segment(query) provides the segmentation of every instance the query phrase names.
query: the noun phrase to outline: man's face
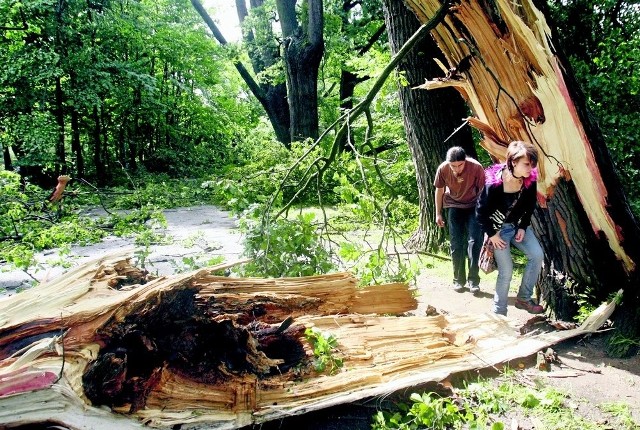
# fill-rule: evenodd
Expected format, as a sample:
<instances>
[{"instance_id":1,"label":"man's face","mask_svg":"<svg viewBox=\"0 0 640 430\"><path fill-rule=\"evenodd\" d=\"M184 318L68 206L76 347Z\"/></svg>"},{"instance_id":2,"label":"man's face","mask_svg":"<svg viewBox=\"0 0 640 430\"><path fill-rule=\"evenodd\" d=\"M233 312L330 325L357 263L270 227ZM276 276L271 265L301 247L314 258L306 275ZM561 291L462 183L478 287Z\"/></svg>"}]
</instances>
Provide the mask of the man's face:
<instances>
[{"instance_id":1,"label":"man's face","mask_svg":"<svg viewBox=\"0 0 640 430\"><path fill-rule=\"evenodd\" d=\"M456 176L460 175L463 171L465 166L466 161L456 161L454 162L449 162L449 165L452 170Z\"/></svg>"}]
</instances>

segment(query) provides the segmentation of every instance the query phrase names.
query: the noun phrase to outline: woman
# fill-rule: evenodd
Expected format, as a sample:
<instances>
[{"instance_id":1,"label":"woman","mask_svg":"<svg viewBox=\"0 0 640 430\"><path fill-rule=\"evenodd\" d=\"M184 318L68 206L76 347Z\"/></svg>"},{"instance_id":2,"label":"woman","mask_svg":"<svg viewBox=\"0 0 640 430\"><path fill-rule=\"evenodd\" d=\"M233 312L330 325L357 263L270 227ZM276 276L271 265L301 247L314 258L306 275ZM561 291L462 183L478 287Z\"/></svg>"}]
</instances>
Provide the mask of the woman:
<instances>
[{"instance_id":1,"label":"woman","mask_svg":"<svg viewBox=\"0 0 640 430\"><path fill-rule=\"evenodd\" d=\"M486 182L477 204L476 213L478 221L494 246L494 254L498 270L493 312L506 316L508 293L513 271L513 262L511 254L511 244L521 250L527 258L527 262L519 289L515 304L516 308L527 310L529 313L538 314L544 312L543 307L532 301L533 289L541 270L543 259L543 251L529 224L536 204L537 170L538 152L532 144L514 140L507 148L505 164L498 164L488 167L485 172Z\"/></svg>"}]
</instances>

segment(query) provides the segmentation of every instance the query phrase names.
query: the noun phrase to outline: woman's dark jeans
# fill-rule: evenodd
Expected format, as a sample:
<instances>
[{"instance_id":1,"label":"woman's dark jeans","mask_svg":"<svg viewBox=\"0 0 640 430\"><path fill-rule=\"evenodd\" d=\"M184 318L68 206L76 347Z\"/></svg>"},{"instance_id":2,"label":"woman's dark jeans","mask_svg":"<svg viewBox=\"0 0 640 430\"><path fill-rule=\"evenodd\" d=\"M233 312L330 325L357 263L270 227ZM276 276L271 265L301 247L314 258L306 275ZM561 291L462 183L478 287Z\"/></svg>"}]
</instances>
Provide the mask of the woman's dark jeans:
<instances>
[{"instance_id":1,"label":"woman's dark jeans","mask_svg":"<svg viewBox=\"0 0 640 430\"><path fill-rule=\"evenodd\" d=\"M469 281L473 285L478 285L480 281L478 262L484 236L480 226L477 221L475 214L475 207L470 208L448 208L448 224L450 239L450 247L454 273L453 282L463 286ZM465 256L468 260L468 278L466 275L466 271Z\"/></svg>"}]
</instances>

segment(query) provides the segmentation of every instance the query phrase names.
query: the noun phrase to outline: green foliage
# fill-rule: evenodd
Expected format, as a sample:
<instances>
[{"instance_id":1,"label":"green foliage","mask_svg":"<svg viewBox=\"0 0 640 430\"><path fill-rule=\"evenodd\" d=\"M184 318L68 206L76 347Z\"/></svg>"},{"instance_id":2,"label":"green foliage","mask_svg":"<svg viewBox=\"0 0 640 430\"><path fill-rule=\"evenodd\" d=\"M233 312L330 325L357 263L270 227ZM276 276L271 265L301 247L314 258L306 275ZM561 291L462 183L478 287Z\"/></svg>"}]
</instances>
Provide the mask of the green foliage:
<instances>
[{"instance_id":1,"label":"green foliage","mask_svg":"<svg viewBox=\"0 0 640 430\"><path fill-rule=\"evenodd\" d=\"M603 403L598 406L601 410L611 414L615 417L618 422L619 428L621 430L636 430L640 429L640 423L635 420L631 412L629 405L621 402L611 402L607 403Z\"/></svg>"},{"instance_id":2,"label":"green foliage","mask_svg":"<svg viewBox=\"0 0 640 430\"><path fill-rule=\"evenodd\" d=\"M187 0L88 3L78 0L67 0L61 8L52 8L48 1L12 2L1 9L3 25L15 25L17 29L6 32L0 56L0 99L0 142L4 148L11 146L14 166L32 166L52 171L60 167L76 176L93 177L103 184L119 181L112 168L119 163L131 171L144 170L168 173L173 176L214 171L230 160L235 142L254 126L257 117L253 103L243 96L238 73L225 62L227 53L204 31L204 23ZM28 26L21 30L23 18Z\"/></svg>"},{"instance_id":3,"label":"green foliage","mask_svg":"<svg viewBox=\"0 0 640 430\"><path fill-rule=\"evenodd\" d=\"M414 393L409 397L413 403L409 406L403 404L399 406L401 412L392 413L380 411L374 416L374 421L371 427L375 430L398 429L409 430L426 428L429 429L444 429L461 428L463 424L472 420L473 416L456 405L452 399L438 396L434 393L423 393L422 395Z\"/></svg>"},{"instance_id":4,"label":"green foliage","mask_svg":"<svg viewBox=\"0 0 640 430\"><path fill-rule=\"evenodd\" d=\"M337 338L333 335L328 335L312 328L306 328L305 333L306 339L310 342L313 347L314 359L314 366L316 371L320 373L326 372L330 374L336 374L343 366L343 360L336 356L338 343L337 342Z\"/></svg>"},{"instance_id":5,"label":"green foliage","mask_svg":"<svg viewBox=\"0 0 640 430\"><path fill-rule=\"evenodd\" d=\"M171 261L172 264L176 273L181 273L198 270L199 269L216 265L221 263L225 260L223 256L211 256L204 254L199 255L183 257L179 262Z\"/></svg>"},{"instance_id":6,"label":"green foliage","mask_svg":"<svg viewBox=\"0 0 640 430\"><path fill-rule=\"evenodd\" d=\"M65 198L62 203L51 204L46 201L46 192L27 183L22 184L18 174L0 170L0 234L3 240L0 241L0 260L6 261L9 266L26 271L36 266L35 253L48 249L61 248L61 256L68 252L69 244L86 245L98 242L109 234L120 236L137 236L137 242L146 243L156 240L152 228L159 226L167 226L164 217L155 207L146 206L129 213L114 213L108 216L98 218L80 215L81 211L71 198ZM72 189L70 195L75 195Z\"/></svg>"},{"instance_id":7,"label":"green foliage","mask_svg":"<svg viewBox=\"0 0 640 430\"><path fill-rule=\"evenodd\" d=\"M0 259L7 262L9 266L25 271L34 266L36 263L34 256L34 248L28 244L4 243L0 248Z\"/></svg>"},{"instance_id":8,"label":"green foliage","mask_svg":"<svg viewBox=\"0 0 640 430\"><path fill-rule=\"evenodd\" d=\"M632 337L630 337L619 331L617 331L608 339L606 350L609 356L617 358L630 356L640 348L640 339Z\"/></svg>"},{"instance_id":9,"label":"green foliage","mask_svg":"<svg viewBox=\"0 0 640 430\"><path fill-rule=\"evenodd\" d=\"M144 174L133 177L125 186L111 187L96 189L85 184L72 185L67 188L69 196L76 203L83 206L101 206L108 211L140 209L144 207L151 208L161 208L166 209L220 203L220 196L217 188L208 181L203 181L199 179L172 179L165 175Z\"/></svg>"},{"instance_id":10,"label":"green foliage","mask_svg":"<svg viewBox=\"0 0 640 430\"><path fill-rule=\"evenodd\" d=\"M148 230L149 226L166 227L166 220L159 209L151 206L147 206L128 213L114 214L105 219L99 220L110 227L115 235L123 237L132 236L143 231Z\"/></svg>"},{"instance_id":11,"label":"green foliage","mask_svg":"<svg viewBox=\"0 0 640 430\"><path fill-rule=\"evenodd\" d=\"M50 112L35 111L27 114L18 114L13 122L7 122L7 128L6 133L0 133L0 143L7 147L16 141L20 142L21 157L16 161L16 166L42 166L47 170L51 170L54 168L56 159L54 151L58 127L55 123L55 119Z\"/></svg>"},{"instance_id":12,"label":"green foliage","mask_svg":"<svg viewBox=\"0 0 640 430\"><path fill-rule=\"evenodd\" d=\"M593 299L588 293L576 294L576 299L578 306L578 313L573 318L579 323L583 323L590 314L597 308L593 304Z\"/></svg>"},{"instance_id":13,"label":"green foliage","mask_svg":"<svg viewBox=\"0 0 640 430\"><path fill-rule=\"evenodd\" d=\"M299 214L293 219L279 219L266 224L262 219L254 217L258 212L249 211L240 221L240 229L244 236L244 256L251 258L251 261L243 266L243 274L251 276L281 277L286 276L306 276L326 273L334 269L330 254L325 248L318 235L317 226L314 222L315 215L311 213Z\"/></svg>"},{"instance_id":14,"label":"green foliage","mask_svg":"<svg viewBox=\"0 0 640 430\"><path fill-rule=\"evenodd\" d=\"M251 137L242 142L236 153L236 164L227 166L224 172L211 180L204 182L202 186L213 193L215 201L223 205L238 215L254 203L265 203L276 191L282 179L287 172L287 168L293 158L294 154L286 149L282 144L260 133L254 133ZM274 203L278 204L281 200L277 198Z\"/></svg>"},{"instance_id":15,"label":"green foliage","mask_svg":"<svg viewBox=\"0 0 640 430\"><path fill-rule=\"evenodd\" d=\"M51 225L41 225L36 227L35 223L29 223L30 228L24 232L22 239L23 243L28 243L38 250L50 249L71 243L82 245L99 242L106 234L105 232L96 228L92 222L84 223L78 217L70 216L67 219L59 221Z\"/></svg>"},{"instance_id":16,"label":"green foliage","mask_svg":"<svg viewBox=\"0 0 640 430\"><path fill-rule=\"evenodd\" d=\"M353 241L351 242L341 242L338 254L343 260L349 271L359 278L361 285L373 285L391 282L414 282L420 272L418 262L412 261L387 254L382 248L378 248L368 251L366 250L364 245L358 245Z\"/></svg>"},{"instance_id":17,"label":"green foliage","mask_svg":"<svg viewBox=\"0 0 640 430\"><path fill-rule=\"evenodd\" d=\"M414 394L410 395L411 405L400 403L395 411L379 411L373 418L372 428L377 430L396 429L410 430L417 429L486 429L503 430L505 426L501 419L519 415L534 416L546 428L580 430L602 430L613 427L592 422L580 416L567 404L568 394L542 385L532 386L528 379L525 383L521 382L517 373L508 370L497 380L479 380L468 385L463 389L455 390L454 397L442 398L432 393ZM624 404L609 406L603 404L602 409L613 414L624 429L633 429L637 427Z\"/></svg>"},{"instance_id":18,"label":"green foliage","mask_svg":"<svg viewBox=\"0 0 640 430\"><path fill-rule=\"evenodd\" d=\"M550 1L552 15L557 24L563 50L567 53L576 77L587 97L589 107L595 114L616 167L620 174L622 183L636 216L640 215L640 149L637 144L640 139L640 130L637 126L637 119L640 112L640 9L632 2L623 2L592 0Z\"/></svg>"},{"instance_id":19,"label":"green foliage","mask_svg":"<svg viewBox=\"0 0 640 430\"><path fill-rule=\"evenodd\" d=\"M29 187L25 189L21 186L19 174L12 172L0 170L0 234L4 237L10 237L18 233L16 224L24 218L29 210L29 199L26 192L34 193L38 190L34 187Z\"/></svg>"}]
</instances>

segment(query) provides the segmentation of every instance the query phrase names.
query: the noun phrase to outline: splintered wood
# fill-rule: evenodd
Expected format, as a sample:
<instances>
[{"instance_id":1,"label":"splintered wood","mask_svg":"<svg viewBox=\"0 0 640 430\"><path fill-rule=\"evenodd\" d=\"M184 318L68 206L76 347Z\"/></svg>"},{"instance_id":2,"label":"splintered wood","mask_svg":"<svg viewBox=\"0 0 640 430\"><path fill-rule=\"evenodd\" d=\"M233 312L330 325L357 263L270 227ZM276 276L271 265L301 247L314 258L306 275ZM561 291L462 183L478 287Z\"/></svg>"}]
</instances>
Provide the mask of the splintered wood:
<instances>
[{"instance_id":1,"label":"splintered wood","mask_svg":"<svg viewBox=\"0 0 640 430\"><path fill-rule=\"evenodd\" d=\"M212 275L224 265L188 274L152 279L119 256L88 263L56 280L0 301L0 423L7 427L56 421L70 428L135 428L141 425L163 428L179 425L204 426L208 428L236 428L375 396L381 396L432 381L439 381L453 372L486 366L549 343L539 339L524 346L515 340L518 335L505 319L492 316L432 317L404 316L418 304L409 286L400 283L358 288L356 279L346 273L300 278L278 279L232 278ZM332 354L344 364L335 374L318 373L314 366L314 349L304 332L310 328L338 340Z\"/></svg>"},{"instance_id":2,"label":"splintered wood","mask_svg":"<svg viewBox=\"0 0 640 430\"><path fill-rule=\"evenodd\" d=\"M540 206L545 208L559 181L571 179L579 199L584 206L592 230L597 236L604 235L609 246L628 271L632 271L636 265L623 245L625 234L611 212L611 193L602 175L602 162L598 162L592 146L595 135L590 137L570 87L571 78L567 79L567 65L563 63L553 43L557 43L543 13L532 0L513 1L499 0L488 2L477 0L453 2L444 21L431 32L448 63L442 76L415 87L427 90L436 90L443 87L454 87L467 101L474 115L468 122L483 134L482 146L497 160L504 161L506 145L511 141L520 140L535 144L539 151L537 182ZM441 0L404 0L421 22L426 23L442 4Z\"/></svg>"}]
</instances>

